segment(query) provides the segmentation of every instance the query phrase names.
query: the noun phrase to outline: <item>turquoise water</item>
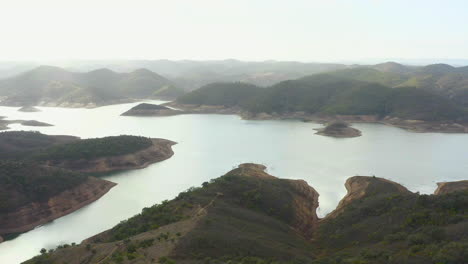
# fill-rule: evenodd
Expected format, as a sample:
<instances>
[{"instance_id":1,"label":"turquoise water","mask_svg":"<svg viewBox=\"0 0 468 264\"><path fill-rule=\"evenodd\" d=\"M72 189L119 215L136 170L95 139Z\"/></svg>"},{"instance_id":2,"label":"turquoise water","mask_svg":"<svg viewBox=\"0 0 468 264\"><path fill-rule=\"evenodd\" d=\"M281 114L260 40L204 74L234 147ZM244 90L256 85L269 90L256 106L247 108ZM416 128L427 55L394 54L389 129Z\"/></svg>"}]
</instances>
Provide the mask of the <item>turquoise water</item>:
<instances>
[{"instance_id":1,"label":"turquoise water","mask_svg":"<svg viewBox=\"0 0 468 264\"><path fill-rule=\"evenodd\" d=\"M436 189L436 182L468 179L468 134L411 133L401 129L375 124L354 124L363 134L362 138L338 139L315 135L314 129L322 125L297 121L248 121L232 115L186 115L166 117L124 117L119 115L138 103L132 103L88 109L40 108L43 112L27 113L17 112L18 108L0 107L0 115L13 119L36 120L56 125L52 127L25 127L15 124L10 127L15 130L36 130L48 134L62 134L79 136L85 138L126 134L165 138L178 142L174 147L175 154L172 158L144 169L118 173L104 178L119 184L97 201L73 213L23 234L13 240L0 244L0 263L14 264L30 258L39 253L40 248L54 248L59 244L77 242L104 230L137 213L143 208L173 197L182 191L222 175L240 163L253 162L267 165L269 173L282 178L304 179L320 193L319 215L324 215L334 209L338 202L345 194L344 182L349 177L357 175L374 175L387 178L401 183L412 191L431 193Z\"/></svg>"}]
</instances>

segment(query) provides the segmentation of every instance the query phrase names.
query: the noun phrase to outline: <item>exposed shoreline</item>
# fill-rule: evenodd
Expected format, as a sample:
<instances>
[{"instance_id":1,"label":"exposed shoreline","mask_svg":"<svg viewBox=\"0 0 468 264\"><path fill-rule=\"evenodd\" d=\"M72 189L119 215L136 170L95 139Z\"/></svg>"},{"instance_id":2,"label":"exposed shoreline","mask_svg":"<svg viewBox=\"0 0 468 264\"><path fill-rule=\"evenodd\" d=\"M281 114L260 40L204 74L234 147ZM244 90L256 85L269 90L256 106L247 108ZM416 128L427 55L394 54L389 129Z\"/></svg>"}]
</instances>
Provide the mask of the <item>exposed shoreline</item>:
<instances>
[{"instance_id":1,"label":"exposed shoreline","mask_svg":"<svg viewBox=\"0 0 468 264\"><path fill-rule=\"evenodd\" d=\"M166 97L160 96L162 97L146 98L129 98L117 100L110 101L101 103L91 102L84 103L74 102L54 102L42 101L35 104L34 106L43 107L49 107L74 108L79 108L92 109L100 107L107 106L122 104L131 103L141 102L149 100L153 100L170 101L175 99L175 97ZM0 106L11 107L21 107L20 109L24 107L24 103L20 102L3 104L4 103L0 102Z\"/></svg>"},{"instance_id":2,"label":"exposed shoreline","mask_svg":"<svg viewBox=\"0 0 468 264\"><path fill-rule=\"evenodd\" d=\"M12 124L20 124L24 126L43 127L47 127L54 126L54 125L38 121L34 120L6 120L2 119L5 117L0 117L0 131L10 129L9 125Z\"/></svg>"},{"instance_id":3,"label":"exposed shoreline","mask_svg":"<svg viewBox=\"0 0 468 264\"><path fill-rule=\"evenodd\" d=\"M172 146L176 144L176 142L164 139L152 138L153 145L149 147L133 153L117 156L97 158L90 160L73 160L57 161L51 160L46 162L46 165L86 173L95 173L99 174L125 170L140 169L144 168L154 163L168 159L173 156Z\"/></svg>"},{"instance_id":4,"label":"exposed shoreline","mask_svg":"<svg viewBox=\"0 0 468 264\"><path fill-rule=\"evenodd\" d=\"M14 211L2 216L0 220L0 235L15 233L22 233L71 213L97 200L107 193L112 188L117 184L109 181L92 177L89 177L86 181L75 187L69 190L66 190L48 199L47 201L30 203Z\"/></svg>"},{"instance_id":5,"label":"exposed shoreline","mask_svg":"<svg viewBox=\"0 0 468 264\"><path fill-rule=\"evenodd\" d=\"M335 121L343 121L351 123L367 123L382 124L404 129L412 132L425 133L468 133L468 123L459 123L452 121L434 121L412 120L407 120L396 117L390 117L380 118L375 115L336 115L330 116L324 115L310 114L303 112L295 112L280 114L275 113L271 114L265 113L259 113L255 114L244 111L238 107L211 106L201 105L185 105L172 102L164 104L164 105L179 109L189 114L228 114L237 115L246 120L281 120L294 119L301 120L305 122L314 122L323 124Z\"/></svg>"}]
</instances>

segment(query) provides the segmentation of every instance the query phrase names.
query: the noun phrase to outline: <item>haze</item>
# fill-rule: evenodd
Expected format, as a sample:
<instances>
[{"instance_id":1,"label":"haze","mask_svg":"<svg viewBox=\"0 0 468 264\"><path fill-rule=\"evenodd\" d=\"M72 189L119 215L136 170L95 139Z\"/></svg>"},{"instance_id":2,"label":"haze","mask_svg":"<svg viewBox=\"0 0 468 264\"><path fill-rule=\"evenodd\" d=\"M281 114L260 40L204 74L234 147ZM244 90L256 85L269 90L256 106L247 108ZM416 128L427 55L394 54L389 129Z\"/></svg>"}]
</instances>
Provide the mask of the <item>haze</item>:
<instances>
[{"instance_id":1,"label":"haze","mask_svg":"<svg viewBox=\"0 0 468 264\"><path fill-rule=\"evenodd\" d=\"M9 1L2 0L0 11L0 30L2 37L0 44L0 60L112 59L217 59L234 58L244 60L285 60L339 62L363 61L375 59L424 59L428 58L451 59L468 59L468 28L465 21L468 2L459 0L441 1L415 0L382 1L360 0L348 1L344 0L322 1L298 0L291 1L249 0L225 1L221 0L175 1L136 0L130 1L103 0L99 1L19 0Z\"/></svg>"}]
</instances>

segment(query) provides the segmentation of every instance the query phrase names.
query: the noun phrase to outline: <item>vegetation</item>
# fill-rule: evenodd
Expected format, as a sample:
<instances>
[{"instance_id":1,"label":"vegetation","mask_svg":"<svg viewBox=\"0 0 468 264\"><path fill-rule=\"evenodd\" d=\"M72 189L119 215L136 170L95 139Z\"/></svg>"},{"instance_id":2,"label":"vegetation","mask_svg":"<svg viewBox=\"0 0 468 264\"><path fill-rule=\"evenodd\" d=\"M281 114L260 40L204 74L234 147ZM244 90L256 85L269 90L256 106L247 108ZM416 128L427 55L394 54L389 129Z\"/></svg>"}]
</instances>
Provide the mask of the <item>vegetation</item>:
<instances>
[{"instance_id":1,"label":"vegetation","mask_svg":"<svg viewBox=\"0 0 468 264\"><path fill-rule=\"evenodd\" d=\"M402 195L376 192L372 195L352 203L338 217L324 222L320 227L315 244L320 247L327 256L313 263L429 263L459 264L466 260L468 256L468 236L466 227L468 223L468 191L439 196L410 194L411 195Z\"/></svg>"},{"instance_id":2,"label":"vegetation","mask_svg":"<svg viewBox=\"0 0 468 264\"><path fill-rule=\"evenodd\" d=\"M144 103L142 103L130 109L133 110L159 110L170 109L170 108L160 105Z\"/></svg>"},{"instance_id":3,"label":"vegetation","mask_svg":"<svg viewBox=\"0 0 468 264\"><path fill-rule=\"evenodd\" d=\"M58 144L70 142L78 140L78 138L69 136L51 136L39 133L40 132L16 131L10 131L6 132L0 132L0 159L4 160L9 158L9 160L23 158L29 155L33 152L46 148L53 145Z\"/></svg>"},{"instance_id":4,"label":"vegetation","mask_svg":"<svg viewBox=\"0 0 468 264\"><path fill-rule=\"evenodd\" d=\"M13 211L21 206L32 202L45 201L49 198L63 191L71 188L85 181L87 177L80 174L60 169L41 166L33 163L26 162L4 161L0 161L0 214L3 213Z\"/></svg>"},{"instance_id":5,"label":"vegetation","mask_svg":"<svg viewBox=\"0 0 468 264\"><path fill-rule=\"evenodd\" d=\"M381 84L352 79L346 74L330 73L332 74L319 74L306 77L297 80L285 81L264 89L247 88L246 84L212 84L178 98L178 102L190 104L224 105L229 107L238 106L252 113L275 113L304 112L312 114L341 115L377 115L381 117L389 116L407 119L417 119L429 121L439 121L446 120L467 121L467 111L450 100L435 93L421 89L404 87L398 88L390 88Z\"/></svg>"},{"instance_id":6,"label":"vegetation","mask_svg":"<svg viewBox=\"0 0 468 264\"><path fill-rule=\"evenodd\" d=\"M80 73L70 72L60 68L48 66L41 66L14 77L8 78L0 81L0 95L6 97L2 103L8 105L35 105L42 102L61 104L63 103L92 104L102 105L118 101L133 99L142 99L158 97L175 97L180 95L184 92L176 87L173 83L165 78L153 72L143 69L136 70L130 73L117 73L107 69L100 69L85 73Z\"/></svg>"},{"instance_id":7,"label":"vegetation","mask_svg":"<svg viewBox=\"0 0 468 264\"><path fill-rule=\"evenodd\" d=\"M152 143L151 139L144 137L124 135L118 136L113 136L101 138L81 139L69 136L51 136L42 134L38 132L16 131L0 132L0 150L1 148L0 158L11 160L33 161L56 160L85 159L91 159L108 156L115 156L129 154L150 147Z\"/></svg>"},{"instance_id":8,"label":"vegetation","mask_svg":"<svg viewBox=\"0 0 468 264\"><path fill-rule=\"evenodd\" d=\"M109 156L117 156L132 153L150 147L152 143L151 139L143 137L122 135L120 136L113 136L101 138L86 139L64 144L61 144L46 148L33 155L34 159L39 160L50 160L91 159Z\"/></svg>"},{"instance_id":9,"label":"vegetation","mask_svg":"<svg viewBox=\"0 0 468 264\"><path fill-rule=\"evenodd\" d=\"M329 132L342 130L343 129L349 127L349 124L345 122L341 121L336 121L327 125L324 129L325 132Z\"/></svg>"},{"instance_id":10,"label":"vegetation","mask_svg":"<svg viewBox=\"0 0 468 264\"><path fill-rule=\"evenodd\" d=\"M112 229L93 238L92 245L108 245L113 242L120 246L105 263L128 263L136 259L161 263L190 263L285 264L302 263L325 264L397 264L401 263L424 264L462 264L467 259L468 245L468 190L439 196L414 194L386 181L370 178L364 197L350 203L334 218L328 218L321 222L311 241L290 228L294 221L291 216L298 210L292 206L298 194L291 181L268 177L257 177L254 172L238 168L221 177L205 183L199 188L193 188L181 193L173 200L145 209L139 214L121 223ZM54 263L66 260L67 252L63 251L59 254L44 253L27 263ZM149 259L148 254L164 247L165 243L175 244L175 249L168 255L164 255L158 259ZM187 233L161 231L169 225L173 228L182 227L184 221L195 226ZM159 233L154 231L138 236L143 232L160 229ZM87 252L95 248L86 244ZM199 217L201 211L206 212Z\"/></svg>"},{"instance_id":11,"label":"vegetation","mask_svg":"<svg viewBox=\"0 0 468 264\"><path fill-rule=\"evenodd\" d=\"M222 105L228 107L238 106L244 101L248 99L257 95L262 89L254 85L238 82L236 83L215 83L209 84L198 89L190 93L181 96L177 98L177 102L183 104L208 105Z\"/></svg>"},{"instance_id":12,"label":"vegetation","mask_svg":"<svg viewBox=\"0 0 468 264\"><path fill-rule=\"evenodd\" d=\"M47 161L76 160L91 159L110 156L122 155L135 152L148 147L152 145L152 139L134 136L120 136L81 140L75 137L65 136L49 136L37 132L11 131L0 133L0 214L16 210L20 207L33 202L43 202L56 195L77 186L89 178L86 175L46 165Z\"/></svg>"}]
</instances>

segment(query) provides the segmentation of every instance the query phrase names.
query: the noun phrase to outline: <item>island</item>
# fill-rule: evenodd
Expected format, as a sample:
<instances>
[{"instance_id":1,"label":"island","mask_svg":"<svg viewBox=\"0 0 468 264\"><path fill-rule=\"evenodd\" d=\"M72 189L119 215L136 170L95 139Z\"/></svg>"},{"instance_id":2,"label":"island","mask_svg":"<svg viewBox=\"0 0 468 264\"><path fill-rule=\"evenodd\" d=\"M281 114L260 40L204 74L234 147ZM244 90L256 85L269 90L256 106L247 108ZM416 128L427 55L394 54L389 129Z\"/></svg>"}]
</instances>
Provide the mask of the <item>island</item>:
<instances>
[{"instance_id":1,"label":"island","mask_svg":"<svg viewBox=\"0 0 468 264\"><path fill-rule=\"evenodd\" d=\"M168 116L182 114L185 112L177 110L161 105L152 104L146 103L142 103L121 114L123 116Z\"/></svg>"},{"instance_id":2,"label":"island","mask_svg":"<svg viewBox=\"0 0 468 264\"><path fill-rule=\"evenodd\" d=\"M23 112L40 112L41 110L33 106L25 106L21 107L18 111Z\"/></svg>"},{"instance_id":3,"label":"island","mask_svg":"<svg viewBox=\"0 0 468 264\"><path fill-rule=\"evenodd\" d=\"M7 239L77 210L103 196L117 184L98 178L105 173L116 171L142 168L154 163L170 158L173 154L171 146L176 143L165 139L149 138L125 135L100 138L84 139L68 136L51 136L42 134L38 132L12 131L0 133L0 236Z\"/></svg>"},{"instance_id":4,"label":"island","mask_svg":"<svg viewBox=\"0 0 468 264\"><path fill-rule=\"evenodd\" d=\"M43 126L41 127L54 126L52 125L47 123L34 120L28 120L24 121L18 121L21 125L26 126Z\"/></svg>"},{"instance_id":5,"label":"island","mask_svg":"<svg viewBox=\"0 0 468 264\"><path fill-rule=\"evenodd\" d=\"M52 126L54 125L50 124L34 120L7 120L3 119L6 117L1 117L0 115L0 131L9 129L9 125L12 124L20 124L24 126L42 126L46 127L48 126Z\"/></svg>"},{"instance_id":6,"label":"island","mask_svg":"<svg viewBox=\"0 0 468 264\"><path fill-rule=\"evenodd\" d=\"M248 163L243 164L220 177L180 193L175 199L143 209L141 213L122 222L110 229L87 239L79 244L70 245L66 244L50 250L43 249L39 255L24 263L30 264L43 263L67 263L71 264L88 263L233 263L237 264L256 263L310 263L314 264L331 263L461 263L465 261L468 238L466 203L468 193L466 189L439 195L423 195L411 192L401 185L389 180L373 176L353 176L346 181L347 193L335 211L321 219L316 214L319 194L304 181L278 178L267 173L265 165Z\"/></svg>"},{"instance_id":7,"label":"island","mask_svg":"<svg viewBox=\"0 0 468 264\"><path fill-rule=\"evenodd\" d=\"M329 123L325 128L317 129L319 131L315 133L319 135L334 137L339 138L348 138L357 137L361 136L361 132L357 129L350 127L348 123L341 121L334 121L336 122Z\"/></svg>"}]
</instances>

